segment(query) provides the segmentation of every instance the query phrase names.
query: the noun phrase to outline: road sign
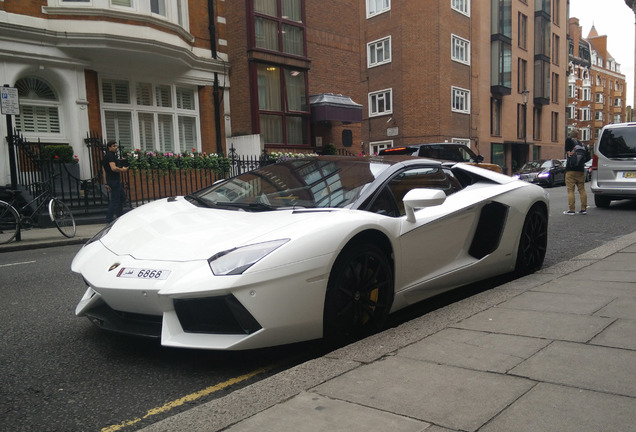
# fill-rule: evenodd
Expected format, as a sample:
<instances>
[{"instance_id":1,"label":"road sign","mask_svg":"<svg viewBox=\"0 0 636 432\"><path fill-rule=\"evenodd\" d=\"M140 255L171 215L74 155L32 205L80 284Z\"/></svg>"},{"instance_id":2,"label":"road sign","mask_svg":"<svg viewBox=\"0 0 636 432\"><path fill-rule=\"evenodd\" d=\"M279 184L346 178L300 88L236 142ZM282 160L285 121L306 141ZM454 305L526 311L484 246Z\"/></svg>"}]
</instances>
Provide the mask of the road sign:
<instances>
[{"instance_id":1,"label":"road sign","mask_svg":"<svg viewBox=\"0 0 636 432\"><path fill-rule=\"evenodd\" d=\"M0 87L0 108L1 114L6 115L20 115L18 92L17 88L5 87Z\"/></svg>"}]
</instances>

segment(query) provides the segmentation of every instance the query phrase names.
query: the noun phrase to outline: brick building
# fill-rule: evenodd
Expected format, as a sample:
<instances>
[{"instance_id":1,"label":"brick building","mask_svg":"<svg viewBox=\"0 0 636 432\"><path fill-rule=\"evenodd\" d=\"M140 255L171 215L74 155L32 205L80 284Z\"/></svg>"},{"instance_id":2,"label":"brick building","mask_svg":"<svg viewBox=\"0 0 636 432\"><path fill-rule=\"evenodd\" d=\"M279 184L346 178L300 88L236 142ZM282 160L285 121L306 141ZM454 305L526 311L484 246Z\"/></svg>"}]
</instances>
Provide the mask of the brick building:
<instances>
[{"instance_id":1,"label":"brick building","mask_svg":"<svg viewBox=\"0 0 636 432\"><path fill-rule=\"evenodd\" d=\"M580 133L580 139L589 145L593 144L599 136L602 127L608 124L623 122L627 121L626 100L626 85L625 76L620 71L620 65L607 50L607 36L599 35L594 25L586 38L582 38L582 29L577 18L573 17L569 19L569 56L568 99L567 115L568 119L568 130L576 128Z\"/></svg>"},{"instance_id":2,"label":"brick building","mask_svg":"<svg viewBox=\"0 0 636 432\"><path fill-rule=\"evenodd\" d=\"M591 65L591 48L589 43L581 37L581 33L582 29L577 18L570 18L569 23L569 34L568 38L569 48L568 87L568 104L566 108L566 115L568 126L568 132L575 128L579 130L579 139L587 144L591 144L593 127L593 109L594 111L592 92Z\"/></svg>"},{"instance_id":3,"label":"brick building","mask_svg":"<svg viewBox=\"0 0 636 432\"><path fill-rule=\"evenodd\" d=\"M565 133L565 95L567 24L567 2L563 0L539 0L534 2L502 0L492 0L488 3L465 0L440 0L391 2L387 0L365 0L367 12L362 32L367 60L362 78L362 90L367 95L362 128L363 138L372 153L382 148L413 143L436 142L463 142L477 150L489 161L500 164L508 174L529 159L561 157ZM373 51L382 49L383 62L372 63Z\"/></svg>"},{"instance_id":4,"label":"brick building","mask_svg":"<svg viewBox=\"0 0 636 432\"><path fill-rule=\"evenodd\" d=\"M231 68L230 74L231 126L230 136L258 134L268 151L325 151L329 144L353 154L360 153L360 127L362 107L359 100L359 34L359 0L326 0L318 2L295 0L247 0L243 2L227 2L225 6L227 18L228 51Z\"/></svg>"}]
</instances>

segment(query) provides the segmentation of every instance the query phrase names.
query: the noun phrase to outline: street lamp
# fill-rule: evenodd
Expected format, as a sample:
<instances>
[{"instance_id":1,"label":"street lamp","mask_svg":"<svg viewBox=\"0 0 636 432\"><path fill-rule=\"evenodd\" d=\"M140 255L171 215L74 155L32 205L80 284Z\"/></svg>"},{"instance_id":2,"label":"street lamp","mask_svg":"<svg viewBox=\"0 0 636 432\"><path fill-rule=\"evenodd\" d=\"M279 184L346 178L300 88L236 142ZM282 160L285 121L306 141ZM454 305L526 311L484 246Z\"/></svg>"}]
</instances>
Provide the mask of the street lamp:
<instances>
[{"instance_id":1,"label":"street lamp","mask_svg":"<svg viewBox=\"0 0 636 432\"><path fill-rule=\"evenodd\" d=\"M524 128L524 145L527 145L527 106L529 99L529 94L530 92L526 89L524 89L521 94L524 107L524 120L523 124Z\"/></svg>"}]
</instances>

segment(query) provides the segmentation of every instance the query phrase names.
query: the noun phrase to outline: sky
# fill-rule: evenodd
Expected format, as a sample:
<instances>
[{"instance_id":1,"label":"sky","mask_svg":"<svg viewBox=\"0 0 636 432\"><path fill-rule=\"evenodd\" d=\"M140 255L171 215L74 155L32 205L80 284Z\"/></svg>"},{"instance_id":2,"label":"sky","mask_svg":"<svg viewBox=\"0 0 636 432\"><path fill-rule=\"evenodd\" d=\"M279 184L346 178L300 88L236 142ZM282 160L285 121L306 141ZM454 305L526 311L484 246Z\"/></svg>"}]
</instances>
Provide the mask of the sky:
<instances>
[{"instance_id":1,"label":"sky","mask_svg":"<svg viewBox=\"0 0 636 432\"><path fill-rule=\"evenodd\" d=\"M626 5L624 0L570 0L570 17L575 17L579 19L579 24L582 28L582 34L583 38L587 37L594 24L599 36L607 35L608 50L612 57L620 64L620 72L626 76L626 104L634 107L634 54L635 32L635 16L632 10Z\"/></svg>"}]
</instances>

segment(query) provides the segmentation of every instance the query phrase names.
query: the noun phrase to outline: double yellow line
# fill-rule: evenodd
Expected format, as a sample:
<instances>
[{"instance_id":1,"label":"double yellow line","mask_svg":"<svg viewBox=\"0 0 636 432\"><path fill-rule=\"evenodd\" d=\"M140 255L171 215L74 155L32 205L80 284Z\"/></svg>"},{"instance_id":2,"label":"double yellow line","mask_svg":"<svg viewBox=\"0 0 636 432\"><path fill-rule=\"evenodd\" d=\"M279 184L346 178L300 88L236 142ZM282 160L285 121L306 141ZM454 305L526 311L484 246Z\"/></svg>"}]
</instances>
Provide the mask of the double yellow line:
<instances>
[{"instance_id":1,"label":"double yellow line","mask_svg":"<svg viewBox=\"0 0 636 432\"><path fill-rule=\"evenodd\" d=\"M116 432L135 424L152 416L165 413L186 403L191 402L233 385L241 382L258 375L265 373L273 368L273 366L268 368L261 368L256 370L213 386L208 387L202 390L185 396L176 400L167 403L162 406L151 409L142 417L127 421L101 429L101 432Z\"/></svg>"}]
</instances>

